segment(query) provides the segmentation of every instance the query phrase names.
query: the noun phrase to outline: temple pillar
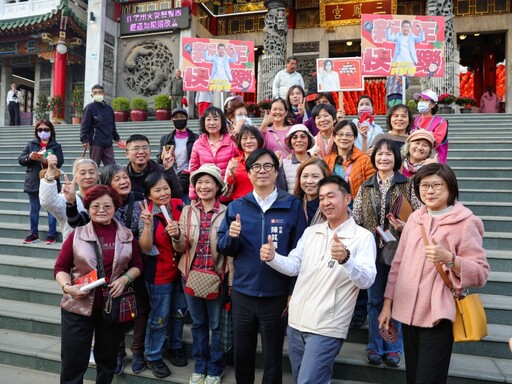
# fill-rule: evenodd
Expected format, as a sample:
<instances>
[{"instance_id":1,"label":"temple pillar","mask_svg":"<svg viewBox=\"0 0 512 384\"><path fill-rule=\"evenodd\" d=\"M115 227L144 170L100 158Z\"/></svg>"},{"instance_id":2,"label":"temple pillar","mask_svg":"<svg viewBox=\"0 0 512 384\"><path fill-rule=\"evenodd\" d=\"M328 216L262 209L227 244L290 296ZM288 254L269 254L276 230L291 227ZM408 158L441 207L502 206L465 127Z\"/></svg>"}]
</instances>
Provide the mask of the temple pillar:
<instances>
[{"instance_id":1,"label":"temple pillar","mask_svg":"<svg viewBox=\"0 0 512 384\"><path fill-rule=\"evenodd\" d=\"M286 12L287 0L266 0L264 4L268 10L265 16L265 25L264 30L265 34L263 43L264 53L260 58L258 78L258 100L267 99L272 99L272 89L273 79L280 70L284 69L287 49L286 39L288 31Z\"/></svg>"},{"instance_id":2,"label":"temple pillar","mask_svg":"<svg viewBox=\"0 0 512 384\"><path fill-rule=\"evenodd\" d=\"M66 77L67 55L67 47L65 42L59 42L54 52L53 73L53 97L61 96L62 102L61 107L53 111L53 120L60 121L64 120L64 115L66 96Z\"/></svg>"}]
</instances>

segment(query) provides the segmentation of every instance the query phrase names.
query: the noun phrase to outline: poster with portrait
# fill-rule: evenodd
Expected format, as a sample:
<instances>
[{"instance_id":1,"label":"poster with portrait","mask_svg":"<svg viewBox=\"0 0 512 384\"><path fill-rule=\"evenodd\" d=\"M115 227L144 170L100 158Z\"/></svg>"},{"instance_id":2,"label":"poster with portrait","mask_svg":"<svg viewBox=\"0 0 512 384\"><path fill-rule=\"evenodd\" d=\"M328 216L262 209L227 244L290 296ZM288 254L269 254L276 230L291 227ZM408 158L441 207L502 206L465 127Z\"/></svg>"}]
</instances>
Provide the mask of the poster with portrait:
<instances>
[{"instance_id":1,"label":"poster with portrait","mask_svg":"<svg viewBox=\"0 0 512 384\"><path fill-rule=\"evenodd\" d=\"M391 75L425 77L444 77L444 55L445 25L443 16L384 15L378 14L362 14L361 19L361 49L363 60L363 75L371 75L386 76Z\"/></svg>"},{"instance_id":2,"label":"poster with portrait","mask_svg":"<svg viewBox=\"0 0 512 384\"><path fill-rule=\"evenodd\" d=\"M364 80L362 74L362 65L360 57L353 57L351 58L332 58L317 59L317 92L333 92L354 90L364 90Z\"/></svg>"},{"instance_id":3,"label":"poster with portrait","mask_svg":"<svg viewBox=\"0 0 512 384\"><path fill-rule=\"evenodd\" d=\"M254 42L239 40L226 40L203 38L187 38L182 38L182 48L183 88L187 91L215 91L238 92L255 92L254 55Z\"/></svg>"}]
</instances>

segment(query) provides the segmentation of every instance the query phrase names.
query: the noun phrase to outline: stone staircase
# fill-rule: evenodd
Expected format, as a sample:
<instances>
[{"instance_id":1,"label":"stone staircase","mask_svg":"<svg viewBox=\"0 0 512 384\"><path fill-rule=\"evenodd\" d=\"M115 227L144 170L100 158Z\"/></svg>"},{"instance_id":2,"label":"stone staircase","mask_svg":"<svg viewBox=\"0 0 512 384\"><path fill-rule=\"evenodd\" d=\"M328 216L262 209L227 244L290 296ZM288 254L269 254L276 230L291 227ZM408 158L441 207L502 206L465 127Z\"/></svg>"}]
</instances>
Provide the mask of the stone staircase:
<instances>
[{"instance_id":1,"label":"stone staircase","mask_svg":"<svg viewBox=\"0 0 512 384\"><path fill-rule=\"evenodd\" d=\"M449 383L456 384L478 383L483 384L511 382L512 374L511 353L508 347L508 340L512 335L512 135L509 127L510 115L475 115L450 115L450 140L449 163L456 171L460 185L462 202L483 219L486 231L484 241L491 267L490 279L485 288L478 290L482 295L489 323L489 334L482 342L455 344L451 365ZM1 127L0 134L0 334L0 382L7 378L2 373L19 369L19 376L34 377L33 382L48 383L57 382L60 365L60 289L53 279L53 265L61 245L46 246L43 242L23 246L22 241L29 231L28 198L23 192L24 168L18 165L17 159L25 144L33 135L33 126ZM366 363L365 346L367 339L367 328L350 331L348 339L336 361L332 383L392 383L405 381L404 368L373 367ZM171 122L154 122L117 124L122 140L135 133L142 133L150 138L153 159L158 151L159 137L171 128ZM78 126L62 125L56 127L58 141L62 144L65 158L63 171L71 175L71 166L74 159L82 155ZM128 365L123 374L115 379L114 383L154 383L159 381L147 370L138 375L132 375ZM161 382L186 383L192 370L192 360L186 368L171 367L173 374ZM283 360L285 368L284 383L292 383L286 345ZM40 238L45 238L47 229L45 212L41 212ZM235 383L232 367L228 367L223 383ZM122 165L127 163L123 150L116 148L116 158ZM191 341L190 328L186 326L185 339L189 353ZM94 380L95 372L91 366L85 379ZM385 127L383 116L376 120ZM197 129L197 119L191 125ZM44 371L39 377L36 371ZM259 370L256 377L262 377Z\"/></svg>"}]
</instances>

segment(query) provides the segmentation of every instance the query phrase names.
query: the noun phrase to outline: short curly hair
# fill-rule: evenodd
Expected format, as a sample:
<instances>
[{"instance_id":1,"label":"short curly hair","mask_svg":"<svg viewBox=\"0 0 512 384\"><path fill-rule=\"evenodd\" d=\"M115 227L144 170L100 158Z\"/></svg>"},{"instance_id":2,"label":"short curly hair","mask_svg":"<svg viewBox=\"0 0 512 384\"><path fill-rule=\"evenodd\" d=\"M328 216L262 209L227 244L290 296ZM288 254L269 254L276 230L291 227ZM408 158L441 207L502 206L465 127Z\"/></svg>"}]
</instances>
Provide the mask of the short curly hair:
<instances>
[{"instance_id":1,"label":"short curly hair","mask_svg":"<svg viewBox=\"0 0 512 384\"><path fill-rule=\"evenodd\" d=\"M96 200L103 196L107 195L111 197L116 210L122 206L122 200L118 193L113 189L109 186L103 185L97 185L88 189L83 199L83 204L86 209L89 210L91 203Z\"/></svg>"}]
</instances>

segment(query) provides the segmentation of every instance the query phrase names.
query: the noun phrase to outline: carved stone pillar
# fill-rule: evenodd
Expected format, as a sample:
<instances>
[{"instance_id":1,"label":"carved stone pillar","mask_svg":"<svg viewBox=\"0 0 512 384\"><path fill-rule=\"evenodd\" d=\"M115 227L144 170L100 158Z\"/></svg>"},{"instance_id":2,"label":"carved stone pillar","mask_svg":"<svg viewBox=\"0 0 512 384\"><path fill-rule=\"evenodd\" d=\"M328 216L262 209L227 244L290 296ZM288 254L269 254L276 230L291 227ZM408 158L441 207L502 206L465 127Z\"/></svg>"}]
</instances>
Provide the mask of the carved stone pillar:
<instances>
[{"instance_id":1,"label":"carved stone pillar","mask_svg":"<svg viewBox=\"0 0 512 384\"><path fill-rule=\"evenodd\" d=\"M439 95L445 93L449 93L459 95L459 79L458 75L459 59L459 53L455 46L456 39L453 22L454 18L453 8L454 6L453 0L427 0L426 9L426 15L444 16L445 20L445 77L421 78L422 89L432 89Z\"/></svg>"},{"instance_id":2,"label":"carved stone pillar","mask_svg":"<svg viewBox=\"0 0 512 384\"><path fill-rule=\"evenodd\" d=\"M265 25L264 30L265 34L264 41L264 53L260 58L258 78L258 100L267 99L272 99L272 86L273 80L277 73L284 68L286 55L286 37L288 32L286 10L287 0L266 0L265 5L268 11L265 17Z\"/></svg>"}]
</instances>

